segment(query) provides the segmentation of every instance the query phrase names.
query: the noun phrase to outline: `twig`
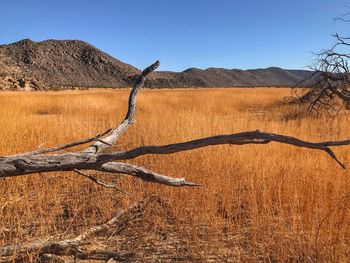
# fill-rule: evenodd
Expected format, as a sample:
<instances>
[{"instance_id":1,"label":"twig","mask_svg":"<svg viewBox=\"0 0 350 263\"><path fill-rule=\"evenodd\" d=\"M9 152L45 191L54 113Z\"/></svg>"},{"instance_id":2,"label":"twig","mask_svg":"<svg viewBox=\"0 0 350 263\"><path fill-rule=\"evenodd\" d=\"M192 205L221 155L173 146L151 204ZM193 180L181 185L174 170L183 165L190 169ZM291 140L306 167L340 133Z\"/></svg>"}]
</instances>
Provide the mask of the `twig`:
<instances>
[{"instance_id":1,"label":"twig","mask_svg":"<svg viewBox=\"0 0 350 263\"><path fill-rule=\"evenodd\" d=\"M95 141L101 141L100 138L109 133L112 129L109 129L104 132L94 137L89 138L77 141L59 146L40 150L27 153L25 154L32 154L34 155L41 154L58 151L60 150L69 148L80 145ZM102 142L106 144L108 143L104 142Z\"/></svg>"},{"instance_id":2,"label":"twig","mask_svg":"<svg viewBox=\"0 0 350 263\"><path fill-rule=\"evenodd\" d=\"M93 176L82 172L77 169L74 169L74 172L91 180L95 183L106 188L111 188L128 195L130 195L129 193L120 188L113 184L107 184L102 181L98 180L97 178Z\"/></svg>"}]
</instances>

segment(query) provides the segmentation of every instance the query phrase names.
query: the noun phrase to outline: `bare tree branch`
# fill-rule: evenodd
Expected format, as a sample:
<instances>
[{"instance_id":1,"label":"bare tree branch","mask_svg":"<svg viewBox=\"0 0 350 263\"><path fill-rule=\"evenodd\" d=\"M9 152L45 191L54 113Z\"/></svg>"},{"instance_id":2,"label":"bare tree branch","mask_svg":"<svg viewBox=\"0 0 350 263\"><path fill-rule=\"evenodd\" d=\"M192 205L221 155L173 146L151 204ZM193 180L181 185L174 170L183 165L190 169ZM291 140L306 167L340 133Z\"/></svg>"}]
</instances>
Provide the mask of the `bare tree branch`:
<instances>
[{"instance_id":1,"label":"bare tree branch","mask_svg":"<svg viewBox=\"0 0 350 263\"><path fill-rule=\"evenodd\" d=\"M100 168L101 171L112 173L126 174L134 176L141 179L145 181L177 187L182 186L200 186L202 185L186 181L186 178L174 178L156 173L142 167L126 163L108 162L103 164Z\"/></svg>"},{"instance_id":2,"label":"bare tree branch","mask_svg":"<svg viewBox=\"0 0 350 263\"><path fill-rule=\"evenodd\" d=\"M149 73L150 73L159 67L160 62L157 61L151 65L144 70L143 71L136 82L136 83L129 96L128 106L128 110L124 119L122 123L118 127L114 129L111 135L103 139L104 143L98 142L90 146L86 151L88 152L92 152L96 153L100 152L108 147L108 145L113 145L120 135L132 124L134 120L133 121L134 114L136 110L136 101L137 95L139 91L143 86L146 79Z\"/></svg>"},{"instance_id":3,"label":"bare tree branch","mask_svg":"<svg viewBox=\"0 0 350 263\"><path fill-rule=\"evenodd\" d=\"M99 141L106 144L108 143L102 141L100 138L112 131L112 129L109 129L104 132L100 134L97 135L97 136L85 139L74 142L68 143L60 146L49 148L44 149L31 152L24 154L41 154L58 151L61 150L74 147L80 145L81 145L95 141Z\"/></svg>"},{"instance_id":4,"label":"bare tree branch","mask_svg":"<svg viewBox=\"0 0 350 263\"><path fill-rule=\"evenodd\" d=\"M245 132L227 135L221 135L203 138L185 142L159 146L143 146L128 151L122 152L101 154L100 158L103 160L106 159L113 159L122 160L133 159L142 155L149 154L168 154L201 148L213 145L232 144L238 145L251 144L265 144L273 141L285 144L289 144L294 146L307 148L321 150L325 151L328 154L340 165L344 168L345 167L337 158L329 146L337 146L350 145L350 140L338 141L328 141L315 143L301 140L297 138L289 136L258 131L252 131L250 132Z\"/></svg>"}]
</instances>

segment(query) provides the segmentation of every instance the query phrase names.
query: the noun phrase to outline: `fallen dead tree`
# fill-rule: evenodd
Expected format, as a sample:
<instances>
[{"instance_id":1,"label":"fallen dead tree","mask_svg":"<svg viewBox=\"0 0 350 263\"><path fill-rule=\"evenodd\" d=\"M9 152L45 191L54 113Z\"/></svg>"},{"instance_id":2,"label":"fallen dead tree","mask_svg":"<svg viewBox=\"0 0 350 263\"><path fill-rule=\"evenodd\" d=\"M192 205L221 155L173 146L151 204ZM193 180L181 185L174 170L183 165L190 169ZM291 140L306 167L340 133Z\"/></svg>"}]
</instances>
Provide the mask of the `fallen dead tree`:
<instances>
[{"instance_id":1,"label":"fallen dead tree","mask_svg":"<svg viewBox=\"0 0 350 263\"><path fill-rule=\"evenodd\" d=\"M38 173L61 171L73 171L78 175L84 176L99 185L126 193L124 190L115 185L101 181L86 172L90 170L101 171L113 174L127 174L149 182L179 187L184 186L198 186L202 184L190 182L183 178L175 178L160 174L139 166L123 162L143 155L154 154L170 154L210 146L227 144L232 145L259 144L266 144L272 142L287 144L295 146L324 151L342 167L346 168L344 164L338 159L330 147L349 145L350 140L314 142L305 141L294 137L264 132L258 130L225 135L220 135L202 138L185 142L156 146L143 146L125 151L113 151L113 147L119 138L133 122L136 108L136 99L139 91L142 87L148 74L155 70L159 65L159 60L142 72L130 93L127 112L123 121L116 128L108 130L94 137L51 148L8 156L0 156L0 178L20 176ZM83 234L74 239L59 241L42 241L4 247L0 249L0 256L10 256L16 253L25 253L29 251L43 250L48 254L58 254L78 246L87 237ZM80 151L67 151L72 147L92 142L89 147ZM68 150L63 153L52 153L61 150ZM119 216L110 219L118 221Z\"/></svg>"}]
</instances>

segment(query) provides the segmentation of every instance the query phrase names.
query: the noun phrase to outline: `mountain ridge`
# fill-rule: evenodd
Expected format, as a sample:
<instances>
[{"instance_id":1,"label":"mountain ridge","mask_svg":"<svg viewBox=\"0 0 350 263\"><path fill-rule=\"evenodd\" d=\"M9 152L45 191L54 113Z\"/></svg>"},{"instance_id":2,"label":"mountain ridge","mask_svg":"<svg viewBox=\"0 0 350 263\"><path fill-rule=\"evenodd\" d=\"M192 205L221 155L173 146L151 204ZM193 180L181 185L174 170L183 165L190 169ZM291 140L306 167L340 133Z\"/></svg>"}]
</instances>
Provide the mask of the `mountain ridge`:
<instances>
[{"instance_id":1,"label":"mountain ridge","mask_svg":"<svg viewBox=\"0 0 350 263\"><path fill-rule=\"evenodd\" d=\"M75 87L127 87L132 85L140 70L111 56L103 51L86 42L79 40L58 40L50 39L38 42L28 39L24 39L13 43L0 45L0 90L48 90ZM312 73L312 71L300 70L288 70L276 67L271 67L263 69L252 69L246 70L211 67L206 69L189 68L180 72L164 71L153 72L146 82L146 86L151 88L160 87L228 87L257 86L293 86Z\"/></svg>"}]
</instances>

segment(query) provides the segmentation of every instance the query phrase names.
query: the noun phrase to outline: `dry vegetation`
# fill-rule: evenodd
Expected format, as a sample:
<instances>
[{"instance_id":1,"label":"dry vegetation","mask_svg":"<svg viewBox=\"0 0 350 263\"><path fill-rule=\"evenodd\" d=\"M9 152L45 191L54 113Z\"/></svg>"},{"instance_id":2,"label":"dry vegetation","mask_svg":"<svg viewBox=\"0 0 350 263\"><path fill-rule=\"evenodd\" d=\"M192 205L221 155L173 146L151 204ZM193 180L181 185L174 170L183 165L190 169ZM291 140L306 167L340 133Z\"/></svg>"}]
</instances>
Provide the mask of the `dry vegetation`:
<instances>
[{"instance_id":1,"label":"dry vegetation","mask_svg":"<svg viewBox=\"0 0 350 263\"><path fill-rule=\"evenodd\" d=\"M285 145L272 143L267 145L220 146L164 156L148 156L137 158L134 162L161 173L205 184L198 188L175 188L148 183L126 176L99 174L100 178L117 183L132 195L121 195L112 190L102 188L75 174L67 172L35 175L0 180L0 245L39 239L72 237L90 227L108 220L118 208L125 207L148 194L154 193L167 203L162 206L148 206L141 219L96 241L95 245L102 246L113 240L116 250L135 253L134 260L153 262L156 258L166 260L182 259L186 261L251 261L346 262L350 257L350 188L349 169L343 170L324 153ZM143 90L138 99L137 123L120 139L117 149L125 149L140 145L164 144L218 134L232 133L259 129L266 131L295 136L313 141L344 139L349 138L349 114L310 116L298 116L296 107L277 105L285 96L291 95L289 89L205 89L199 90ZM113 126L123 118L127 107L128 90L89 91L50 93L0 93L0 156L37 149L41 145L48 147L95 135ZM350 146L334 149L340 159L350 166Z\"/></svg>"}]
</instances>

